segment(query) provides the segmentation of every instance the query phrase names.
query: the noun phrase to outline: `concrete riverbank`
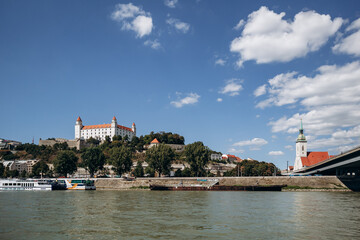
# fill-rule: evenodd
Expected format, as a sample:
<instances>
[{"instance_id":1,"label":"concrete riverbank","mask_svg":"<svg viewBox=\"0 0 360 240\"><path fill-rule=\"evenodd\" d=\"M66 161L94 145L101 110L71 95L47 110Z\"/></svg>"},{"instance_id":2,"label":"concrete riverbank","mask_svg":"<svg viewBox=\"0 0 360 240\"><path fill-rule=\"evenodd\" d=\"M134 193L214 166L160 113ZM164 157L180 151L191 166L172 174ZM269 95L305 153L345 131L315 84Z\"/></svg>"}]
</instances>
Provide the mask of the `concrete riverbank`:
<instances>
[{"instance_id":1,"label":"concrete riverbank","mask_svg":"<svg viewBox=\"0 0 360 240\"><path fill-rule=\"evenodd\" d=\"M151 185L177 185L181 184L186 186L195 185L202 185L209 181L218 181L219 185L228 186L256 186L285 185L289 186L283 190L288 191L345 191L349 189L335 176L280 176L276 177L225 177L203 178L138 178L132 181L128 181L120 178L110 178L96 179L95 183L97 190L117 190L140 189L146 189Z\"/></svg>"}]
</instances>

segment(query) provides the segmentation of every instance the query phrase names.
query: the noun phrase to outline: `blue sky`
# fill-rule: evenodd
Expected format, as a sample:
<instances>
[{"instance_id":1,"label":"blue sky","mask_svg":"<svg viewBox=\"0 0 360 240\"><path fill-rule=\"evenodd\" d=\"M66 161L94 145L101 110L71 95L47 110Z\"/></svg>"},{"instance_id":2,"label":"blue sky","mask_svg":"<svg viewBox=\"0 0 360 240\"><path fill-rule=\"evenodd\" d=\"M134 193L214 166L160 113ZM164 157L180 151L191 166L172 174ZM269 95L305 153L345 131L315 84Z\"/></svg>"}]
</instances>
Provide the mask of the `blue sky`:
<instances>
[{"instance_id":1,"label":"blue sky","mask_svg":"<svg viewBox=\"0 0 360 240\"><path fill-rule=\"evenodd\" d=\"M360 140L360 94L360 3L356 1L188 1L181 0L153 1L45 1L0 1L0 77L2 102L0 122L0 137L25 142L53 137L74 138L74 125L77 117L81 115L84 125L109 123L114 115L123 126L131 126L132 122L136 123L139 136L154 131L167 131L179 133L185 137L187 143L202 141L213 150L235 154L240 157L273 162L284 169L287 161L292 165L295 158L294 148L301 117L308 140L308 148L313 151L328 151L335 154L358 145Z\"/></svg>"}]
</instances>

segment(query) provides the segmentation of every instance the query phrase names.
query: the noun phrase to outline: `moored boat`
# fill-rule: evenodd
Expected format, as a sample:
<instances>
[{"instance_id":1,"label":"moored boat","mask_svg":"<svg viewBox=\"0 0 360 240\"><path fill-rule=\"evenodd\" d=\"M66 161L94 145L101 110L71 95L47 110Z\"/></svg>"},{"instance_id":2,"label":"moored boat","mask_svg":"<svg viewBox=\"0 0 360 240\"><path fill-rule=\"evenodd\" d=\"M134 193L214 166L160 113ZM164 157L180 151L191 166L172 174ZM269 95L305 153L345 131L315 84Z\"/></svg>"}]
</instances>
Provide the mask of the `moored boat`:
<instances>
[{"instance_id":1,"label":"moored boat","mask_svg":"<svg viewBox=\"0 0 360 240\"><path fill-rule=\"evenodd\" d=\"M52 190L52 186L50 183L39 180L30 180L10 179L1 179L0 182L0 191L11 191L15 190L44 191L50 191Z\"/></svg>"},{"instance_id":2,"label":"moored boat","mask_svg":"<svg viewBox=\"0 0 360 240\"><path fill-rule=\"evenodd\" d=\"M93 180L81 179L60 179L56 180L57 183L65 186L66 188L66 190L96 190L96 187Z\"/></svg>"}]
</instances>

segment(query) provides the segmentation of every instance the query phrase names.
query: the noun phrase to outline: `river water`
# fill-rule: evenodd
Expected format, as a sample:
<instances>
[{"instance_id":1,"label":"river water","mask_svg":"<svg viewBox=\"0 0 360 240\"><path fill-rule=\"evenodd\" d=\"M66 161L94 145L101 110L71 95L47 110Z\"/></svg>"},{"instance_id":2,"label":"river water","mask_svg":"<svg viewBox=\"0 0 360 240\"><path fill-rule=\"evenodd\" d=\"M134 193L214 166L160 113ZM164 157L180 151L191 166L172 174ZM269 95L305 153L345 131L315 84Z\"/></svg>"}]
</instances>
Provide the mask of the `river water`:
<instances>
[{"instance_id":1,"label":"river water","mask_svg":"<svg viewBox=\"0 0 360 240\"><path fill-rule=\"evenodd\" d=\"M0 192L0 239L360 239L360 194L348 192L167 192L145 191L67 191L33 192L21 191L17 192Z\"/></svg>"}]
</instances>

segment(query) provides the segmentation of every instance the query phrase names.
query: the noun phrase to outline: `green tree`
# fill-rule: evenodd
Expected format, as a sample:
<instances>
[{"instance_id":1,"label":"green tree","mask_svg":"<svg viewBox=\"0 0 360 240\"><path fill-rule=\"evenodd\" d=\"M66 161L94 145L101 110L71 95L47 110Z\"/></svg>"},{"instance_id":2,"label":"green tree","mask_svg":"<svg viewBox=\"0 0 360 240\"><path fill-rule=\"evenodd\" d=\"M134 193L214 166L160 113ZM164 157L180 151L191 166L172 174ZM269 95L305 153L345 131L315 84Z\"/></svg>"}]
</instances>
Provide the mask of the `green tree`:
<instances>
[{"instance_id":1,"label":"green tree","mask_svg":"<svg viewBox=\"0 0 360 240\"><path fill-rule=\"evenodd\" d=\"M83 154L81 156L83 165L90 174L91 177L93 177L95 172L96 172L100 169L102 169L105 163L106 158L102 151L98 148L87 148Z\"/></svg>"},{"instance_id":2,"label":"green tree","mask_svg":"<svg viewBox=\"0 0 360 240\"><path fill-rule=\"evenodd\" d=\"M171 163L174 159L175 155L174 151L168 146L164 144L160 144L158 145L153 147L146 151L146 162L150 165L148 166L158 172L159 176L161 176L161 174L168 174L170 171Z\"/></svg>"},{"instance_id":3,"label":"green tree","mask_svg":"<svg viewBox=\"0 0 360 240\"><path fill-rule=\"evenodd\" d=\"M206 175L206 172L205 167L209 160L209 149L201 142L195 142L191 144L190 144L185 147L185 149L184 153L186 157L186 160L190 165L191 170L193 175L197 177Z\"/></svg>"},{"instance_id":4,"label":"green tree","mask_svg":"<svg viewBox=\"0 0 360 240\"><path fill-rule=\"evenodd\" d=\"M86 140L86 144L87 143L94 147L99 145L100 141L91 137L90 138Z\"/></svg>"},{"instance_id":5,"label":"green tree","mask_svg":"<svg viewBox=\"0 0 360 240\"><path fill-rule=\"evenodd\" d=\"M142 166L142 161L138 161L136 166L133 172L133 173L135 177L143 177L144 175L144 170Z\"/></svg>"},{"instance_id":6,"label":"green tree","mask_svg":"<svg viewBox=\"0 0 360 240\"><path fill-rule=\"evenodd\" d=\"M132 166L132 154L131 150L127 147L126 146L123 146L119 147L115 147L110 150L110 162L113 166L115 168L113 168L116 173L121 176L122 174L130 171Z\"/></svg>"},{"instance_id":7,"label":"green tree","mask_svg":"<svg viewBox=\"0 0 360 240\"><path fill-rule=\"evenodd\" d=\"M34 166L33 165L32 172L34 176L39 176L48 175L49 169L48 165L44 162L46 161L40 160L42 161L38 161Z\"/></svg>"},{"instance_id":8,"label":"green tree","mask_svg":"<svg viewBox=\"0 0 360 240\"><path fill-rule=\"evenodd\" d=\"M58 153L54 162L54 168L55 172L66 177L67 177L67 174L73 174L77 169L77 165L78 157L72 151L68 150L63 150Z\"/></svg>"},{"instance_id":9,"label":"green tree","mask_svg":"<svg viewBox=\"0 0 360 240\"><path fill-rule=\"evenodd\" d=\"M5 173L5 168L3 164L1 162L0 165L0 178L3 178Z\"/></svg>"}]
</instances>

